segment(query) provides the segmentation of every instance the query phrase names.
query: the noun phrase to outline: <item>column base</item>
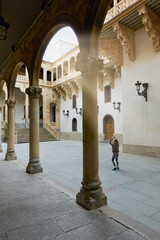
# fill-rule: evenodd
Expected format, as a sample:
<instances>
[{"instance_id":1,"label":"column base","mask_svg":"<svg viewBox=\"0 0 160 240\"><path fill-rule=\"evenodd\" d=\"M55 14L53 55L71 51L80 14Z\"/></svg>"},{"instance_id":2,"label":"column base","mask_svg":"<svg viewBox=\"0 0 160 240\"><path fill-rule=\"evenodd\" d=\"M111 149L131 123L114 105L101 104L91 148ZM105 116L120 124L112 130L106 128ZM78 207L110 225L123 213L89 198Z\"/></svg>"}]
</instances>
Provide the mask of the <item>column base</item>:
<instances>
[{"instance_id":1,"label":"column base","mask_svg":"<svg viewBox=\"0 0 160 240\"><path fill-rule=\"evenodd\" d=\"M107 198L103 192L102 193L102 188L100 187L100 183L101 183L99 179L97 180L90 180L84 181L83 179L82 185L83 185L79 192L76 196L76 202L85 208L89 210L95 209L105 205L107 204Z\"/></svg>"},{"instance_id":2,"label":"column base","mask_svg":"<svg viewBox=\"0 0 160 240\"><path fill-rule=\"evenodd\" d=\"M17 156L16 155L15 150L7 150L7 152L5 158L6 161L15 160L17 160Z\"/></svg>"},{"instance_id":3,"label":"column base","mask_svg":"<svg viewBox=\"0 0 160 240\"><path fill-rule=\"evenodd\" d=\"M29 161L28 165L26 169L26 173L31 174L39 173L43 172L43 169L40 163L39 164L39 160L38 159L38 163L32 163L32 160L30 160L30 163ZM33 160L34 162L35 160L36 159Z\"/></svg>"}]
</instances>

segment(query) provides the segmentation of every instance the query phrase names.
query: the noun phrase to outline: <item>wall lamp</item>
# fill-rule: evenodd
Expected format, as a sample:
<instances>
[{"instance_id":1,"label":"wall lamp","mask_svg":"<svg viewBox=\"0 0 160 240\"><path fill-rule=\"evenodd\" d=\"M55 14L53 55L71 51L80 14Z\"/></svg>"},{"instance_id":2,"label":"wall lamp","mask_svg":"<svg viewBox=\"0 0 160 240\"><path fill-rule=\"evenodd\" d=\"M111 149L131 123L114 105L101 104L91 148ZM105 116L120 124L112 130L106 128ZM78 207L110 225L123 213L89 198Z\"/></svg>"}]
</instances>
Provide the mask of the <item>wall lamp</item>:
<instances>
[{"instance_id":1,"label":"wall lamp","mask_svg":"<svg viewBox=\"0 0 160 240\"><path fill-rule=\"evenodd\" d=\"M143 96L147 102L147 93L148 83L142 83L138 81L135 83L137 92L139 96ZM140 92L140 88L141 84L143 87L144 88L142 92Z\"/></svg>"},{"instance_id":2,"label":"wall lamp","mask_svg":"<svg viewBox=\"0 0 160 240\"><path fill-rule=\"evenodd\" d=\"M82 117L82 108L79 109L79 112L77 107L76 109L75 107L76 113L76 114L80 114Z\"/></svg>"},{"instance_id":3,"label":"wall lamp","mask_svg":"<svg viewBox=\"0 0 160 240\"><path fill-rule=\"evenodd\" d=\"M120 113L120 108L121 102L113 102L113 104L114 110L118 110Z\"/></svg>"},{"instance_id":4,"label":"wall lamp","mask_svg":"<svg viewBox=\"0 0 160 240\"><path fill-rule=\"evenodd\" d=\"M66 113L65 110L63 110L63 115L69 117L69 110L66 110Z\"/></svg>"}]
</instances>

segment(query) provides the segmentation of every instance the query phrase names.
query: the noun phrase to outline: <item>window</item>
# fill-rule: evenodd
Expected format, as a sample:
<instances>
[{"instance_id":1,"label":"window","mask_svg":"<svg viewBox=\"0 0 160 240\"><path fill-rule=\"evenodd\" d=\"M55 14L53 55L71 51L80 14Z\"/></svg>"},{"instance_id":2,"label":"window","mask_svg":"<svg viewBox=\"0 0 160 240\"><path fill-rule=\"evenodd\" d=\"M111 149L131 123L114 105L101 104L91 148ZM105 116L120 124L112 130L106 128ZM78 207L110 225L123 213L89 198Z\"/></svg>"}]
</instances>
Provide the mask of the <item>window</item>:
<instances>
[{"instance_id":1,"label":"window","mask_svg":"<svg viewBox=\"0 0 160 240\"><path fill-rule=\"evenodd\" d=\"M111 102L111 89L109 85L107 86L105 86L104 91L104 97L105 103L110 102Z\"/></svg>"},{"instance_id":2,"label":"window","mask_svg":"<svg viewBox=\"0 0 160 240\"><path fill-rule=\"evenodd\" d=\"M76 108L76 96L74 94L72 97L72 108Z\"/></svg>"},{"instance_id":3,"label":"window","mask_svg":"<svg viewBox=\"0 0 160 240\"><path fill-rule=\"evenodd\" d=\"M72 123L72 131L77 131L77 119L75 118L73 118Z\"/></svg>"},{"instance_id":4,"label":"window","mask_svg":"<svg viewBox=\"0 0 160 240\"><path fill-rule=\"evenodd\" d=\"M56 81L56 68L54 68L53 71L53 81Z\"/></svg>"},{"instance_id":5,"label":"window","mask_svg":"<svg viewBox=\"0 0 160 240\"><path fill-rule=\"evenodd\" d=\"M56 105L52 103L50 105L50 122L56 122Z\"/></svg>"},{"instance_id":6,"label":"window","mask_svg":"<svg viewBox=\"0 0 160 240\"><path fill-rule=\"evenodd\" d=\"M43 119L43 106L40 106L40 119Z\"/></svg>"},{"instance_id":7,"label":"window","mask_svg":"<svg viewBox=\"0 0 160 240\"><path fill-rule=\"evenodd\" d=\"M51 72L49 71L47 71L47 81L51 81Z\"/></svg>"},{"instance_id":8,"label":"window","mask_svg":"<svg viewBox=\"0 0 160 240\"><path fill-rule=\"evenodd\" d=\"M40 68L40 73L39 78L42 79L43 79L43 68Z\"/></svg>"}]
</instances>

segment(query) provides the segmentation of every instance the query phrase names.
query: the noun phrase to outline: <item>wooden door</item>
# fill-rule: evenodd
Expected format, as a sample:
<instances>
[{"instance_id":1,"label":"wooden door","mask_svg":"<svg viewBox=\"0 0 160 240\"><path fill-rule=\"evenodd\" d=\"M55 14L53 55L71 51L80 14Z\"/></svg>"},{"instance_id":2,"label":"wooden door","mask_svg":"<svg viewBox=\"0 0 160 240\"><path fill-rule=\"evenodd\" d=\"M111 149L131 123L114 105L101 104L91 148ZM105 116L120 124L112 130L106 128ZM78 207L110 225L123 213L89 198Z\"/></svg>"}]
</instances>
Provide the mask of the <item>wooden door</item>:
<instances>
[{"instance_id":1,"label":"wooden door","mask_svg":"<svg viewBox=\"0 0 160 240\"><path fill-rule=\"evenodd\" d=\"M106 122L105 125L105 139L111 139L111 138L113 135L114 130L113 123L114 122Z\"/></svg>"}]
</instances>

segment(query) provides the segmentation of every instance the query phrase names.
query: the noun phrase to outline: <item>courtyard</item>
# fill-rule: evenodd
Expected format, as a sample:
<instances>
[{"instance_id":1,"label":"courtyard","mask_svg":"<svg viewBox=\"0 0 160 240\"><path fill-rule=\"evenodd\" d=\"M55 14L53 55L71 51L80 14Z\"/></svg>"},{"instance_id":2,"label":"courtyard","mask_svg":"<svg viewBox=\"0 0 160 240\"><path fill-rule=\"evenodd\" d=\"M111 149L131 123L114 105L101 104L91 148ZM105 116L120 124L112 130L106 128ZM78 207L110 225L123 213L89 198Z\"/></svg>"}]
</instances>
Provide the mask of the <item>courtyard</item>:
<instances>
[{"instance_id":1,"label":"courtyard","mask_svg":"<svg viewBox=\"0 0 160 240\"><path fill-rule=\"evenodd\" d=\"M155 158L137 155L125 154L120 149L119 163L120 161L120 170L113 172L112 170L111 155L112 157L111 146L107 143L99 143L99 176L102 183L103 192L107 195L108 206L130 217L159 232L160 230L160 184L159 180L160 176L160 163L159 158ZM40 142L40 159L43 170L43 174L36 174L43 178L46 182L50 182L59 190L67 194L74 199L76 195L80 190L82 177L82 141L64 140L51 142ZM29 144L16 144L15 148L18 160L13 162L25 170L28 163L29 155ZM2 158L5 156L7 145L6 143L2 143L3 153L1 153ZM105 211L105 207L102 207L102 211Z\"/></svg>"}]
</instances>

